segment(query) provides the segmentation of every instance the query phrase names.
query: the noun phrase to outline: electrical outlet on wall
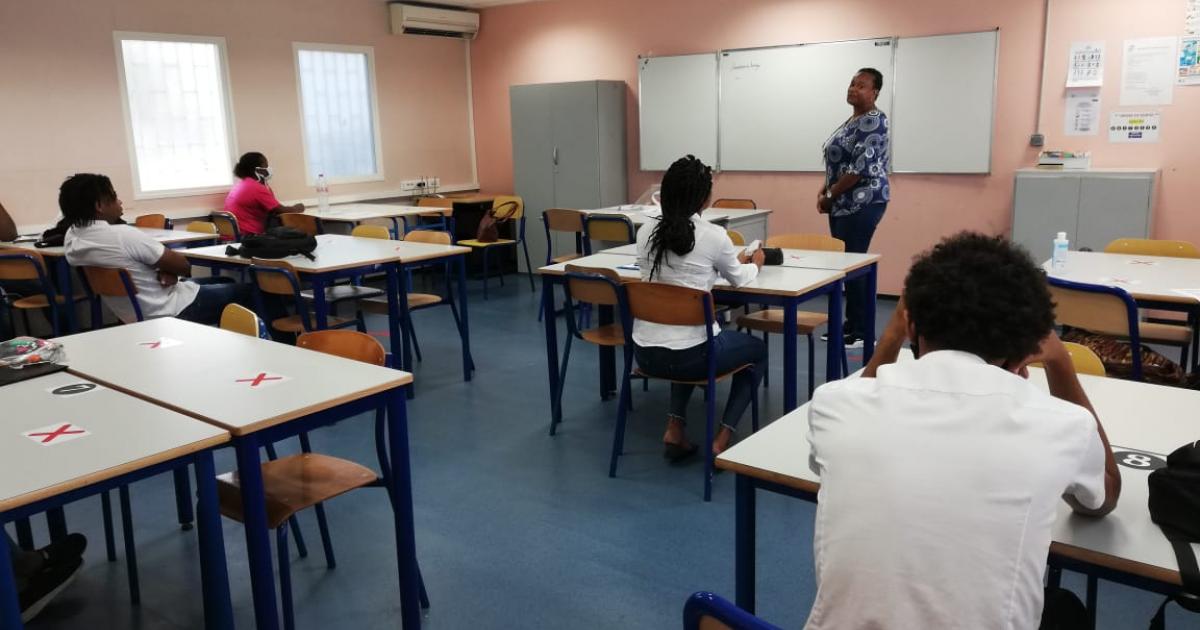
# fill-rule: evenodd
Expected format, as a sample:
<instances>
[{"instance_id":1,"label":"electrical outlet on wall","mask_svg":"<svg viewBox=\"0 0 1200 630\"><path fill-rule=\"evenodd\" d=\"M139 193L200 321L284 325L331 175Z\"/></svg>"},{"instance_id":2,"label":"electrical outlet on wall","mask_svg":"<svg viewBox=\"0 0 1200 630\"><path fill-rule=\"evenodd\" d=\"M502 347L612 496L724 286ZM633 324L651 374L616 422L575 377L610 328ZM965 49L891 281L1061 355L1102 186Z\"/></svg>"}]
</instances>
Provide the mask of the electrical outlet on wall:
<instances>
[{"instance_id":1,"label":"electrical outlet on wall","mask_svg":"<svg viewBox=\"0 0 1200 630\"><path fill-rule=\"evenodd\" d=\"M413 179L411 180L402 180L400 186L402 192L421 192L425 187L424 179Z\"/></svg>"}]
</instances>

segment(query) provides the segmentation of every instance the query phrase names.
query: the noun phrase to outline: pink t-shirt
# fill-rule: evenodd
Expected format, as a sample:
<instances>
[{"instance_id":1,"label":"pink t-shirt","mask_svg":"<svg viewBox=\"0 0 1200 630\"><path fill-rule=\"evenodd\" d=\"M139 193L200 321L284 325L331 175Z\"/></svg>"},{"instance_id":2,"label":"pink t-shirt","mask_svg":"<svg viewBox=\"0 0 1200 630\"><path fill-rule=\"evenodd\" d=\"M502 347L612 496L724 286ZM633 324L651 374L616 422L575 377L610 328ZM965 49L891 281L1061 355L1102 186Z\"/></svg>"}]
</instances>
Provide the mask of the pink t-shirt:
<instances>
[{"instance_id":1,"label":"pink t-shirt","mask_svg":"<svg viewBox=\"0 0 1200 630\"><path fill-rule=\"evenodd\" d=\"M233 214L237 219L240 232L244 234L262 234L265 230L266 219L272 209L281 205L269 187L251 177L241 179L235 184L228 194L224 204L225 210Z\"/></svg>"}]
</instances>

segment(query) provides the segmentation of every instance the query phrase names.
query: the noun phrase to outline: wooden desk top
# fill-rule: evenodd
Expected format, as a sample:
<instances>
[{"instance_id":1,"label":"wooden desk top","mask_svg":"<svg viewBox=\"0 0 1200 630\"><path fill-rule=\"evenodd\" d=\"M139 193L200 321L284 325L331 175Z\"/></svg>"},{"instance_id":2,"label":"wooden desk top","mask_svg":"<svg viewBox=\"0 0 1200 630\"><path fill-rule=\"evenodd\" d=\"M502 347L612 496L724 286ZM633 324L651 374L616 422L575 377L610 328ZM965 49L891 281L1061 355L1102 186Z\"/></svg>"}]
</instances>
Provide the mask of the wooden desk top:
<instances>
[{"instance_id":1,"label":"wooden desk top","mask_svg":"<svg viewBox=\"0 0 1200 630\"><path fill-rule=\"evenodd\" d=\"M1064 501L1059 505L1058 517L1053 530L1051 552L1169 583L1180 583L1175 555L1160 529L1150 520L1147 504L1147 472L1121 465L1122 493L1115 512L1099 519L1074 515ZM1200 438L1200 425L1194 421L1194 410L1200 407L1200 392L1081 374L1079 379L1103 423L1114 450L1140 450L1165 456L1181 445ZM735 445L716 459L717 467L812 493L819 489L819 478L809 469L808 402ZM1030 370L1030 379L1045 387L1044 371L1034 368Z\"/></svg>"},{"instance_id":2,"label":"wooden desk top","mask_svg":"<svg viewBox=\"0 0 1200 630\"><path fill-rule=\"evenodd\" d=\"M152 228L137 228L166 245L207 240L211 240L219 237L216 235L206 234L181 230L168 230ZM8 242L0 242L0 247L12 247L37 251L44 256L53 257L65 256L65 248L61 246L38 248L31 242L12 243Z\"/></svg>"},{"instance_id":3,"label":"wooden desk top","mask_svg":"<svg viewBox=\"0 0 1200 630\"><path fill-rule=\"evenodd\" d=\"M1184 303L1196 303L1199 299L1177 293L1175 289L1187 289L1200 292L1200 259L1146 256L1092 252L1070 251L1067 255L1065 269L1055 272L1047 260L1042 267L1053 277L1084 283L1121 287L1137 299Z\"/></svg>"},{"instance_id":4,"label":"wooden desk top","mask_svg":"<svg viewBox=\"0 0 1200 630\"><path fill-rule=\"evenodd\" d=\"M229 430L234 435L243 435L412 382L411 374L171 318L162 318L58 338L65 348L71 372Z\"/></svg>"},{"instance_id":5,"label":"wooden desk top","mask_svg":"<svg viewBox=\"0 0 1200 630\"><path fill-rule=\"evenodd\" d=\"M321 273L395 262L410 263L470 253L470 248L452 245L440 245L329 234L317 235L318 246L314 253L315 261L300 255L284 258L301 273ZM250 259L226 253L226 244L181 250L186 257L201 260L211 260L233 264L250 265Z\"/></svg>"},{"instance_id":6,"label":"wooden desk top","mask_svg":"<svg viewBox=\"0 0 1200 630\"><path fill-rule=\"evenodd\" d=\"M0 511L10 510L59 494L228 442L231 436L223 429L91 382L65 371L0 387L0 404L6 411L0 419L0 461L4 462L5 474L0 475ZM52 393L60 388L85 389L79 393ZM28 437L29 432L46 434Z\"/></svg>"}]
</instances>

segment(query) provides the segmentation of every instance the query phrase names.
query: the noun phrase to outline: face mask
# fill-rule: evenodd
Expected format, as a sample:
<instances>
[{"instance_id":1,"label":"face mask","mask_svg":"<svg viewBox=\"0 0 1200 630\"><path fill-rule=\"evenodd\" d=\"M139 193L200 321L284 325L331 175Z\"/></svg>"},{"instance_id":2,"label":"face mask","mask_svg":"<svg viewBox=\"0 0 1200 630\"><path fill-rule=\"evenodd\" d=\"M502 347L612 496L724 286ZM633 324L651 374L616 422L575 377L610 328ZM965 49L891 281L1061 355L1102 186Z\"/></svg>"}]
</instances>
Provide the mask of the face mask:
<instances>
[{"instance_id":1,"label":"face mask","mask_svg":"<svg viewBox=\"0 0 1200 630\"><path fill-rule=\"evenodd\" d=\"M256 167L255 170L256 177L264 184L272 178L273 174L271 167Z\"/></svg>"}]
</instances>

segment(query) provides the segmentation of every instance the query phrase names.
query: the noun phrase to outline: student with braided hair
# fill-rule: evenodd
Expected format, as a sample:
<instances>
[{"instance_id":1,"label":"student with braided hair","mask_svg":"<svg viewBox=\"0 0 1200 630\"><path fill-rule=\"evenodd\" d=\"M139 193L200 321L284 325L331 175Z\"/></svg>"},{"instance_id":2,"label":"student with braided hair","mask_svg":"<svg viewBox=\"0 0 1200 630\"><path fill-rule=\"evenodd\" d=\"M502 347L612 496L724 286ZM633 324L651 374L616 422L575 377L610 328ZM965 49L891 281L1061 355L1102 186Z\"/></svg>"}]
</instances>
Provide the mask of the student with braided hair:
<instances>
[{"instance_id":1,"label":"student with braided hair","mask_svg":"<svg viewBox=\"0 0 1200 630\"><path fill-rule=\"evenodd\" d=\"M661 217L642 226L637 233L637 251L642 280L684 286L705 291L711 290L719 275L736 287L755 280L764 261L761 249L749 257L731 242L724 229L701 218L700 211L707 206L712 186L711 168L689 154L674 162L664 175L661 188ZM635 319L632 333L638 365L647 373L669 379L700 380L707 375L707 336L703 326L662 325ZM726 449L766 367L766 343L745 333L721 330L714 323L713 338L717 372L723 372L752 362L756 369L739 371L733 378L730 393L712 449L714 456ZM687 403L694 389L693 385L672 383L670 407L664 439L664 457L676 463L696 453L698 448L688 440L685 432Z\"/></svg>"}]
</instances>

